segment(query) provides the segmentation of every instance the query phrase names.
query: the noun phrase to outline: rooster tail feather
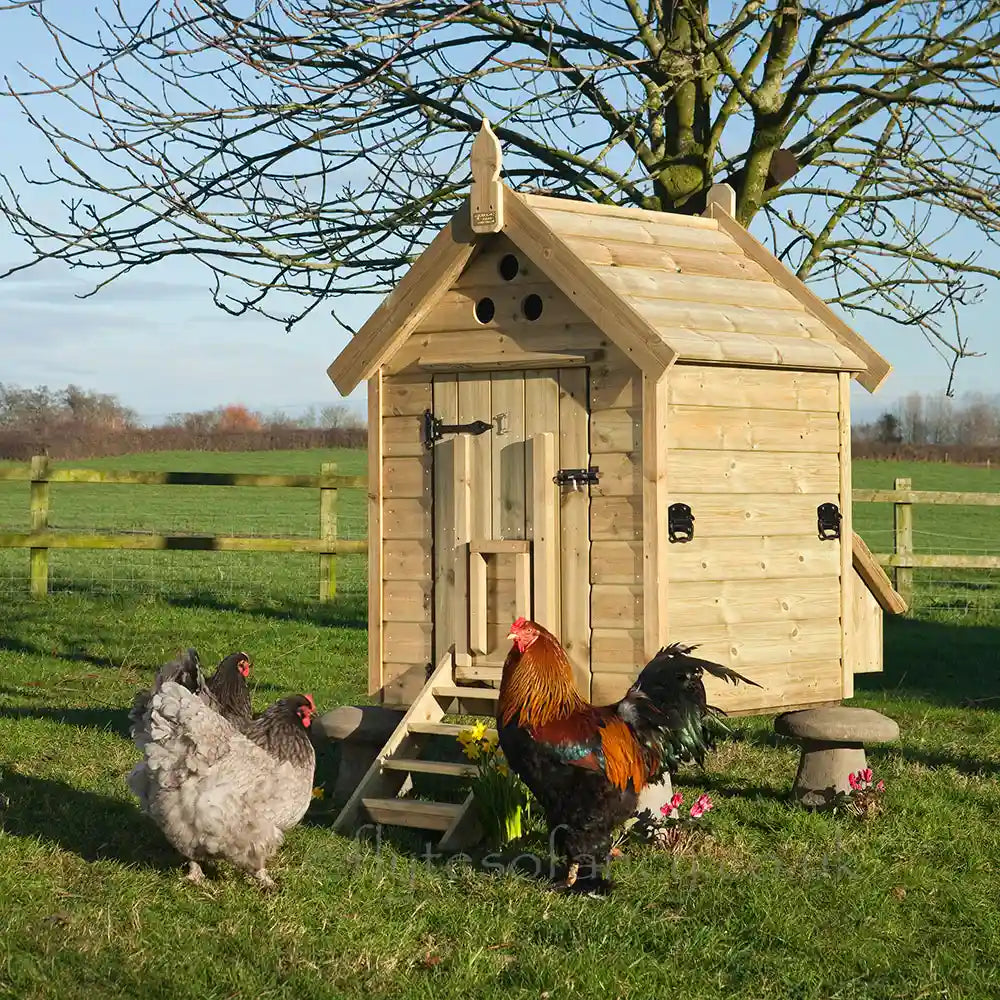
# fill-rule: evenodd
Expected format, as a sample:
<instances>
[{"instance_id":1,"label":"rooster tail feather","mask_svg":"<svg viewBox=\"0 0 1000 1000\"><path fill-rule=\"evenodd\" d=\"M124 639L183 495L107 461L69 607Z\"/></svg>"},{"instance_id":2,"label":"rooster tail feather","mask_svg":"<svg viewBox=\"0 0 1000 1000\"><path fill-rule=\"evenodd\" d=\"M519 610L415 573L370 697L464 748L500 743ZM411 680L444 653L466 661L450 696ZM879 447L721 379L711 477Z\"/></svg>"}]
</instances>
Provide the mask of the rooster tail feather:
<instances>
[{"instance_id":1,"label":"rooster tail feather","mask_svg":"<svg viewBox=\"0 0 1000 1000\"><path fill-rule=\"evenodd\" d=\"M707 704L702 676L705 671L734 685L740 682L760 686L737 672L714 662L689 655L695 646L674 643L661 649L645 667L619 707L619 712L632 727L640 741L660 763L659 773L651 777L655 782L667 769L674 773L682 762L693 761L703 767L706 754L715 748L716 740L730 736L732 731L724 720L725 712Z\"/></svg>"},{"instance_id":2,"label":"rooster tail feather","mask_svg":"<svg viewBox=\"0 0 1000 1000\"><path fill-rule=\"evenodd\" d=\"M698 662L707 672L716 677L734 685L742 683L760 688L761 685L734 670L708 660L698 660Z\"/></svg>"}]
</instances>

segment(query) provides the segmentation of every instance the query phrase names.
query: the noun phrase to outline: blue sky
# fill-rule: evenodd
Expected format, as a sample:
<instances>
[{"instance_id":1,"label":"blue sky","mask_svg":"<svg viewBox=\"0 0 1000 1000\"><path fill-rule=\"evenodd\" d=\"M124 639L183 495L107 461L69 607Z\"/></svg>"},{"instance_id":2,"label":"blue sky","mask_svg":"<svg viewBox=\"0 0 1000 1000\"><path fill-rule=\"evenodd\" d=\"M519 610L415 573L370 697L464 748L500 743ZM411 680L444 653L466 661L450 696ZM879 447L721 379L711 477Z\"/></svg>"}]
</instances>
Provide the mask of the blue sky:
<instances>
[{"instance_id":1,"label":"blue sky","mask_svg":"<svg viewBox=\"0 0 1000 1000\"><path fill-rule=\"evenodd\" d=\"M204 409L239 401L254 409L292 413L341 401L324 370L348 338L324 310L318 310L287 334L280 325L254 316L233 318L212 305L207 274L191 262L172 261L126 276L91 299L76 298L90 287L83 277L55 265L41 267L0 282L0 334L4 343L0 363L0 382L57 387L73 382L90 389L114 394L148 420L156 421L173 412ZM855 419L868 419L908 392L940 393L947 383L946 364L918 334L897 330L888 322L863 317L850 321L896 368L876 397L855 386ZM52 64L51 46L22 12L0 13L0 63L14 74L17 60L43 70ZM4 142L0 148L0 170L11 177L22 166L30 173L37 173L49 151L9 102L3 101ZM996 339L995 315L1000 302L1000 289L993 289L985 303L967 311L964 321L976 349L990 352ZM998 365L994 356L963 361L958 380L959 392L997 392ZM0 266L26 261L28 252L5 228L0 228ZM376 306L377 299L361 296L347 304L344 316L356 326ZM360 389L348 403L362 411L364 394Z\"/></svg>"}]
</instances>

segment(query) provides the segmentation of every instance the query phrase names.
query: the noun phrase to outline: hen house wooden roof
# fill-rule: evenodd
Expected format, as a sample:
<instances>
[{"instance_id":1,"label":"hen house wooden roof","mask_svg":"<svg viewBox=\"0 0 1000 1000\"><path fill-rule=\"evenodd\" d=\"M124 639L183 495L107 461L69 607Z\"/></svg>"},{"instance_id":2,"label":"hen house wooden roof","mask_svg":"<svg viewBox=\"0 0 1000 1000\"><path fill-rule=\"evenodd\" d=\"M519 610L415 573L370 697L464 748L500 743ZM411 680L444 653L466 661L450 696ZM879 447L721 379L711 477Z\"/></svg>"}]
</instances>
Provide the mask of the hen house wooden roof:
<instances>
[{"instance_id":1,"label":"hen house wooden roof","mask_svg":"<svg viewBox=\"0 0 1000 1000\"><path fill-rule=\"evenodd\" d=\"M504 186L501 230L596 325L648 375L657 380L675 361L851 372L873 392L892 370L888 362L718 204L711 204L708 217L678 215L514 192ZM472 233L468 199L332 364L328 374L345 396L387 362L428 312L493 236Z\"/></svg>"}]
</instances>

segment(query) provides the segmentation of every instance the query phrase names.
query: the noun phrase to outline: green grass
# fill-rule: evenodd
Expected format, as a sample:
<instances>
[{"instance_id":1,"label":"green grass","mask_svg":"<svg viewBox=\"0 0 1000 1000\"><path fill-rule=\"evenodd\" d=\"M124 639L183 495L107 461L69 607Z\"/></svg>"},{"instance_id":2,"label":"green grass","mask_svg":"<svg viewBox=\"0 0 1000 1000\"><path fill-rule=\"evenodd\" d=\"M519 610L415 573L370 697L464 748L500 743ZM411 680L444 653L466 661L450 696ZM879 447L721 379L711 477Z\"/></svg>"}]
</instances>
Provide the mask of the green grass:
<instances>
[{"instance_id":1,"label":"green grass","mask_svg":"<svg viewBox=\"0 0 1000 1000\"><path fill-rule=\"evenodd\" d=\"M614 867L619 891L608 901L557 898L526 876L420 860L418 844L404 836L374 848L332 834L323 810L291 834L274 867L282 891L266 897L232 871L203 889L181 884L179 861L130 799L123 778L137 756L125 734L125 712L133 693L180 644L195 643L207 659L243 647L255 655L255 706L293 690L311 690L321 707L363 701L366 640L361 593L355 589L324 608L302 597L232 598L223 586L214 600L208 580L203 601L168 593L57 593L44 602L9 594L0 631L0 791L11 799L0 832L0 996L52 1000L139 998L443 998L724 998L980 998L996 995L994 956L1000 948L995 869L1000 854L1000 608L926 610L886 623L886 672L858 677L856 703L876 708L900 721L900 744L870 751L870 762L887 784L886 813L867 824L797 811L787 800L797 753L774 739L770 719L740 720L741 738L720 748L705 774L685 773L681 791L710 791L716 803L710 835L693 854L675 858L632 846ZM301 471L318 467L315 453L292 461L273 454L253 456L261 470ZM251 456L204 456L208 468L251 468ZM210 519L230 516L208 504L193 513ZM969 698L997 698L974 710L961 706ZM319 780L328 780L332 761L322 758ZM302 570L314 582L315 559Z\"/></svg>"},{"instance_id":2,"label":"green grass","mask_svg":"<svg viewBox=\"0 0 1000 1000\"><path fill-rule=\"evenodd\" d=\"M1000 556L1000 507L916 504L913 508L913 546L916 553ZM1000 492L1000 469L933 463L858 460L853 463L854 487L860 489L892 489L895 478L910 477L914 490L995 493ZM1000 608L1000 570L968 570L937 569L914 571L914 605L958 614ZM874 553L893 552L893 505L886 503L860 503L853 506L854 528L860 533Z\"/></svg>"},{"instance_id":3,"label":"green grass","mask_svg":"<svg viewBox=\"0 0 1000 1000\"><path fill-rule=\"evenodd\" d=\"M132 532L297 536L317 537L319 528L319 493L313 489L55 484L51 487L50 527ZM113 595L139 592L234 604L305 602L316 598L318 590L317 556L255 553L222 553L53 550L50 554L50 588ZM343 475L364 475L367 453L357 450L325 450L230 453L169 452L60 463L56 466L181 471L227 471L282 474L318 474L322 462L335 462ZM26 531L29 527L28 484L21 482L0 482L0 530ZM338 535L350 539L365 538L367 530L366 496L363 490L338 490ZM26 550L0 550L0 592L21 593L28 588L28 556ZM357 592L367 586L364 555L338 558L338 584L342 590Z\"/></svg>"}]
</instances>

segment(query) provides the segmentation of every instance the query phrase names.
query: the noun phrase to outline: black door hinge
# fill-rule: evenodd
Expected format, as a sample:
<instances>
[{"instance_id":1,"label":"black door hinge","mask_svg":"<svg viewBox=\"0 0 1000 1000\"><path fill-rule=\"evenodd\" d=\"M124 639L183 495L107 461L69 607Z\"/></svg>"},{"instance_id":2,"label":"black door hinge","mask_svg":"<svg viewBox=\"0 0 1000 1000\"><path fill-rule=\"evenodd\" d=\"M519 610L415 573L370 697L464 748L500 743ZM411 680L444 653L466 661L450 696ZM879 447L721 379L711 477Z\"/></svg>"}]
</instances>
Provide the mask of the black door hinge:
<instances>
[{"instance_id":1,"label":"black door hinge","mask_svg":"<svg viewBox=\"0 0 1000 1000\"><path fill-rule=\"evenodd\" d=\"M690 506L684 503L677 502L669 505L668 510L668 540L672 543L680 543L689 542L694 536L694 516Z\"/></svg>"},{"instance_id":2,"label":"black door hinge","mask_svg":"<svg viewBox=\"0 0 1000 1000\"><path fill-rule=\"evenodd\" d=\"M571 486L574 491L578 491L585 485L595 485L599 482L600 472L598 467L591 466L587 468L568 468L559 470L553 480L559 486Z\"/></svg>"},{"instance_id":3,"label":"black door hinge","mask_svg":"<svg viewBox=\"0 0 1000 1000\"><path fill-rule=\"evenodd\" d=\"M842 515L837 505L829 502L818 505L817 511L817 523L818 535L821 540L836 539L840 537Z\"/></svg>"},{"instance_id":4,"label":"black door hinge","mask_svg":"<svg viewBox=\"0 0 1000 1000\"><path fill-rule=\"evenodd\" d=\"M435 418L431 410L425 410L423 417L423 436L425 447L429 449L432 445L446 434L468 433L474 435L480 435L491 429L492 424L482 420L478 420L463 424L445 424L441 419Z\"/></svg>"}]
</instances>

